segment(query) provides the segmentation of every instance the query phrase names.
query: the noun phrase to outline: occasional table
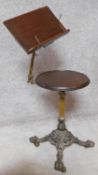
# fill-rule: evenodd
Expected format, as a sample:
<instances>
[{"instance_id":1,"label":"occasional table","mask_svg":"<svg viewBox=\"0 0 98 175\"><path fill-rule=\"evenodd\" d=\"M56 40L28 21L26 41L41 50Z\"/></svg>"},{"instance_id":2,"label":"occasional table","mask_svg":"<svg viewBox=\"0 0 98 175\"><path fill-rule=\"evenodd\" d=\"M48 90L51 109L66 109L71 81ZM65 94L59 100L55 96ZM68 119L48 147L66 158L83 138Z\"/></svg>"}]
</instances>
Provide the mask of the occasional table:
<instances>
[{"instance_id":1,"label":"occasional table","mask_svg":"<svg viewBox=\"0 0 98 175\"><path fill-rule=\"evenodd\" d=\"M30 138L30 142L33 143L34 143L35 146L39 146L40 144L40 143L48 141L49 142L55 146L56 146L57 152L57 159L55 163L55 169L61 171L61 172L65 172L66 171L66 167L64 166L63 159L63 154L64 148L65 148L73 144L77 144L86 148L95 146L94 145L94 142L90 141L91 140L83 141L81 140L72 134L67 128L65 124L64 114L65 110L65 100L66 94L70 91L72 91L80 89L86 87L90 82L89 78L86 75L79 72L71 71L67 70L63 71L54 70L56 71L50 71L39 74L35 81L37 85L43 88L54 91L57 91L60 97L59 106L59 113L58 124L57 129L56 129L49 134L41 138L39 138L36 136Z\"/></svg>"},{"instance_id":2,"label":"occasional table","mask_svg":"<svg viewBox=\"0 0 98 175\"><path fill-rule=\"evenodd\" d=\"M49 8L50 7L45 6L45 7L40 8L27 13L16 17L5 21L4 22L5 25L15 38L21 45L28 54L32 53L32 56L29 71L28 78L28 82L34 83L33 82L33 77L32 70L33 72L34 59L36 55L36 50L43 46L44 46L50 43L59 37L69 32L69 29L66 29L56 17L53 13Z\"/></svg>"}]
</instances>

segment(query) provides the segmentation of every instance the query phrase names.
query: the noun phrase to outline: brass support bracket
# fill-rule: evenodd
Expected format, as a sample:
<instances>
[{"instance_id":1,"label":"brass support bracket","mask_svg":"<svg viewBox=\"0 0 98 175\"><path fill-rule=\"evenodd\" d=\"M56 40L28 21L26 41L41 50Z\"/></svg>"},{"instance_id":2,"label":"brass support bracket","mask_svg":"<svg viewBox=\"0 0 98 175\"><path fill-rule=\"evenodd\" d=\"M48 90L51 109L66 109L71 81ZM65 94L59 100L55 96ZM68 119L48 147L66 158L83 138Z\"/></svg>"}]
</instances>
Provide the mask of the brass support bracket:
<instances>
[{"instance_id":1,"label":"brass support bracket","mask_svg":"<svg viewBox=\"0 0 98 175\"><path fill-rule=\"evenodd\" d=\"M33 76L33 72L34 60L36 55L35 51L33 51L30 64L28 77L28 81L26 82L33 84L34 82Z\"/></svg>"}]
</instances>

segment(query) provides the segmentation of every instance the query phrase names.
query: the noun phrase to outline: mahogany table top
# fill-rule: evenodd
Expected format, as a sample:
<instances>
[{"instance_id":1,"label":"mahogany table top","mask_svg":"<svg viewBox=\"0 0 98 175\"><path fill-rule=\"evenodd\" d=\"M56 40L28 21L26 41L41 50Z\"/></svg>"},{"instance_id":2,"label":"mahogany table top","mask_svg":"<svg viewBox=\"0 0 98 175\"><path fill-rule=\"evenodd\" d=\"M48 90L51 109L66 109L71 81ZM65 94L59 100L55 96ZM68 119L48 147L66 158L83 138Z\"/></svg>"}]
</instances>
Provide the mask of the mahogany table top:
<instances>
[{"instance_id":1,"label":"mahogany table top","mask_svg":"<svg viewBox=\"0 0 98 175\"><path fill-rule=\"evenodd\" d=\"M52 90L57 91L70 91L80 89L86 87L90 82L89 78L84 74L79 72L67 70L63 71L55 70L54 71L50 71L42 73L39 75L38 76L35 81L37 85L38 85L43 88Z\"/></svg>"}]
</instances>

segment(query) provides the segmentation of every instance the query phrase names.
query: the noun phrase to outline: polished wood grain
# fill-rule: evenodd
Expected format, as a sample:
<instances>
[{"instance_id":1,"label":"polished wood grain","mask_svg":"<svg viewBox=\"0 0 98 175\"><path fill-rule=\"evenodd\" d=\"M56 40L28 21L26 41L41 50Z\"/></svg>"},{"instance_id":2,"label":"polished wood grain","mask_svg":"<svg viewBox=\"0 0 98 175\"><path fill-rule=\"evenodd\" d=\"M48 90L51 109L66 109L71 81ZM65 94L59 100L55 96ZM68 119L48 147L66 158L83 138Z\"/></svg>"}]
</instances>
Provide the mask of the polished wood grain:
<instances>
[{"instance_id":1,"label":"polished wood grain","mask_svg":"<svg viewBox=\"0 0 98 175\"><path fill-rule=\"evenodd\" d=\"M40 8L14 18L4 21L4 24L13 35L19 43L20 43L27 53L31 53L33 50L38 48L50 42L63 35L69 31L69 29L66 29L56 17L49 8L50 7L45 6L45 7Z\"/></svg>"},{"instance_id":2,"label":"polished wood grain","mask_svg":"<svg viewBox=\"0 0 98 175\"><path fill-rule=\"evenodd\" d=\"M84 74L78 72L66 70L64 71L60 71L56 70L54 71L50 71L42 73L39 75L38 76L35 81L37 85L38 84L41 87L52 90L57 91L70 91L83 88L89 84L90 82L89 78Z\"/></svg>"}]
</instances>

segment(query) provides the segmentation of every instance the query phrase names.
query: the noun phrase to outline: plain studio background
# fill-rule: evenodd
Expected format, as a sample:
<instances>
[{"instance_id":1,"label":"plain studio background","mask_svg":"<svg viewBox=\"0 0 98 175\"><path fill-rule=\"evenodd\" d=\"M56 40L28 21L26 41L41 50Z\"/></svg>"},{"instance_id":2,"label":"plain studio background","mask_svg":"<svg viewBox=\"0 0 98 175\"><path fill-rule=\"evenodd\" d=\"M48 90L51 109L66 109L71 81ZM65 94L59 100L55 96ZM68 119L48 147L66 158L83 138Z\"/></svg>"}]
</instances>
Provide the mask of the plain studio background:
<instances>
[{"instance_id":1,"label":"plain studio background","mask_svg":"<svg viewBox=\"0 0 98 175\"><path fill-rule=\"evenodd\" d=\"M65 26L72 30L66 35L57 40L51 45L38 51L34 67L35 77L41 72L48 70L59 69L68 69L82 72L88 75L91 80L91 84L85 88L68 94L66 103L67 109L65 117L66 119L67 127L77 136L84 140L89 139L93 140L96 144L95 148L86 149L76 145L69 146L64 152L64 162L67 167L67 171L66 175L98 175L98 98L98 0L85 0L87 1L79 0L36 0L0 0L0 175L47 175L60 175L61 173L53 169L55 158L56 160L56 149L48 143L41 144L39 148L34 147L29 141L29 137L35 135L42 136L48 133L56 127L58 114L58 96L56 93L41 88L36 85L27 84L27 76L31 55L27 55L20 45L15 40L2 23L5 20L43 6L47 5L50 7L57 17L62 16L61 21Z\"/></svg>"}]
</instances>

